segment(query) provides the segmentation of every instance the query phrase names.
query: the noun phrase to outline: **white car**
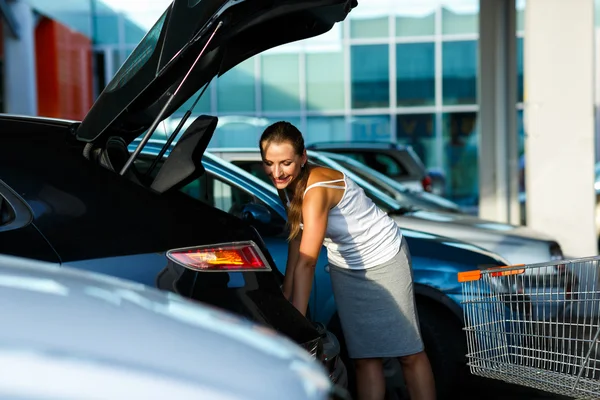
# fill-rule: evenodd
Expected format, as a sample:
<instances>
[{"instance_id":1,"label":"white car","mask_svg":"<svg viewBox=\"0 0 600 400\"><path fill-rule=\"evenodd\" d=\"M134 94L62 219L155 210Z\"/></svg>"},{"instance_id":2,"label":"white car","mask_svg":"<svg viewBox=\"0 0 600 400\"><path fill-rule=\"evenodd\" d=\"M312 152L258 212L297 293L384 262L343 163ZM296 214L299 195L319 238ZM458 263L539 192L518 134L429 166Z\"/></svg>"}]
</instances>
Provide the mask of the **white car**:
<instances>
[{"instance_id":1,"label":"white car","mask_svg":"<svg viewBox=\"0 0 600 400\"><path fill-rule=\"evenodd\" d=\"M531 264L550 261L564 258L560 245L554 239L522 226L518 226L481 219L470 215L448 212L422 210L414 207L409 204L401 204L394 198L383 192L350 170L320 152L308 150L309 161L314 163L324 165L342 171L366 191L367 195L381 208L389 213L401 228L406 228L452 238L473 244L499 255L512 264ZM261 158L257 145L257 149L247 148L208 148L210 153L230 162L264 180L269 180L262 171Z\"/></svg>"},{"instance_id":2,"label":"white car","mask_svg":"<svg viewBox=\"0 0 600 400\"><path fill-rule=\"evenodd\" d=\"M281 399L284 392L286 399L331 399L346 394L333 387L324 368L303 349L275 332L210 306L206 306L167 292L111 277L8 256L0 256L0 318L2 325L0 332L0 399L201 399L222 400L245 399Z\"/></svg>"}]
</instances>

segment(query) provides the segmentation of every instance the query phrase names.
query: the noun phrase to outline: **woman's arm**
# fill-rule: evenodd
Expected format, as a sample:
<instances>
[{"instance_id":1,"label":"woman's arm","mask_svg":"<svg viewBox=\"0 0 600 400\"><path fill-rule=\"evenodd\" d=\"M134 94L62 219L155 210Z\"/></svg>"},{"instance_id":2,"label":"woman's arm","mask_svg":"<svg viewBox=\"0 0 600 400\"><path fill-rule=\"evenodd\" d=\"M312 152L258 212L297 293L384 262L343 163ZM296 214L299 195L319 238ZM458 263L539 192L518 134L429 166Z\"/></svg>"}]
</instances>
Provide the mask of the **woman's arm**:
<instances>
[{"instance_id":1,"label":"woman's arm","mask_svg":"<svg viewBox=\"0 0 600 400\"><path fill-rule=\"evenodd\" d=\"M288 247L288 254L285 273L283 283L283 291L284 295L288 300L292 301L293 287L293 281L295 268L298 261L300 244L301 240L302 232L300 232L298 236L290 241Z\"/></svg>"},{"instance_id":2,"label":"woman's arm","mask_svg":"<svg viewBox=\"0 0 600 400\"><path fill-rule=\"evenodd\" d=\"M290 241L288 245L288 252L287 257L286 266L282 288L283 293L285 298L291 301L293 288L293 276L296 264L298 259L299 249L301 237L301 230L295 239ZM287 201L284 191L277 189L278 195L287 212L288 208Z\"/></svg>"},{"instance_id":3,"label":"woman's arm","mask_svg":"<svg viewBox=\"0 0 600 400\"><path fill-rule=\"evenodd\" d=\"M304 198L302 207L303 231L300 243L298 257L293 274L293 281L292 304L304 315L306 315L313 279L316 263L323 244L324 239L327 226L328 212L330 208L329 201L326 188L314 188L308 192Z\"/></svg>"}]
</instances>

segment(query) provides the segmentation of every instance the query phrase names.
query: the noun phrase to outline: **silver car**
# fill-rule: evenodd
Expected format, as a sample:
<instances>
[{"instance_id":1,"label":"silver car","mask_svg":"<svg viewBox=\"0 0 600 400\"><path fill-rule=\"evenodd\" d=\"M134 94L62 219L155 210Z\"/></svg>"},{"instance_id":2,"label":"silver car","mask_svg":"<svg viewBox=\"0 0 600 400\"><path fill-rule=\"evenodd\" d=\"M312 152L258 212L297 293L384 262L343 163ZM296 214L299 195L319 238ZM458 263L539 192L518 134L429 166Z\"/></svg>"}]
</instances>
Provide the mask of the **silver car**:
<instances>
[{"instance_id":1,"label":"silver car","mask_svg":"<svg viewBox=\"0 0 600 400\"><path fill-rule=\"evenodd\" d=\"M0 318L2 325L0 332L0 399L190 399L194 398L218 400L247 399L281 399L284 392L286 399L331 399L338 396L323 367L303 349L273 331L212 307L142 285L103 275L7 256L0 256Z\"/></svg>"},{"instance_id":2,"label":"silver car","mask_svg":"<svg viewBox=\"0 0 600 400\"><path fill-rule=\"evenodd\" d=\"M314 163L324 165L342 171L366 191L367 195L381 208L390 214L401 228L406 228L453 238L476 245L501 256L511 264L531 264L552 260L563 259L562 251L558 243L552 238L522 226L518 226L481 219L470 215L448 212L422 210L414 207L409 204L401 204L394 198L378 189L355 173L320 152L308 150L309 160ZM208 151L252 173L263 180L270 180L262 171L261 158L258 148L209 148Z\"/></svg>"}]
</instances>

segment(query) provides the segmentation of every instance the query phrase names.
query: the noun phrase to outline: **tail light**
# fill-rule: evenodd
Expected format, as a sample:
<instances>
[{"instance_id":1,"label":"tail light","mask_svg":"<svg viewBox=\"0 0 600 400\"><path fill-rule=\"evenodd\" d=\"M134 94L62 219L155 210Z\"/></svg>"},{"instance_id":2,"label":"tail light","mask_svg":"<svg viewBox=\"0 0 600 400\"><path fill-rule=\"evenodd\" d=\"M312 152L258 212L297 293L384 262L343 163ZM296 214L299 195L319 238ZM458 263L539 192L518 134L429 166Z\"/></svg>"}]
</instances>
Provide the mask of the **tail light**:
<instances>
[{"instance_id":1,"label":"tail light","mask_svg":"<svg viewBox=\"0 0 600 400\"><path fill-rule=\"evenodd\" d=\"M191 247L171 250L167 252L167 258L176 263L184 267L195 271L210 272L260 271L272 271L259 247L252 241L244 241L212 245Z\"/></svg>"},{"instance_id":2,"label":"tail light","mask_svg":"<svg viewBox=\"0 0 600 400\"><path fill-rule=\"evenodd\" d=\"M431 193L433 189L432 183L433 184L432 178L428 175L426 175L422 180L422 185L424 190Z\"/></svg>"}]
</instances>

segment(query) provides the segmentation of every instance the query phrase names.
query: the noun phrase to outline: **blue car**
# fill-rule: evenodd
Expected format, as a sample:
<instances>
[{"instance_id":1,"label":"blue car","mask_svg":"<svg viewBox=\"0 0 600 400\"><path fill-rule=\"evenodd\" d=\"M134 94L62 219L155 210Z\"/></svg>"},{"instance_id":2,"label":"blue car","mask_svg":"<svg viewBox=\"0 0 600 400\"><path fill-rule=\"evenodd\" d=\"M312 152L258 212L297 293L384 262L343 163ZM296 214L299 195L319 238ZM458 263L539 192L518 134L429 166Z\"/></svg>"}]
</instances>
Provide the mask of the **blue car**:
<instances>
[{"instance_id":1,"label":"blue car","mask_svg":"<svg viewBox=\"0 0 600 400\"><path fill-rule=\"evenodd\" d=\"M470 244L449 238L409 229L402 229L412 254L416 297L422 333L426 349L432 363L439 391L447 390L464 361L466 351L465 336L461 329L463 325L462 296L461 285L457 279L457 272L507 264L500 256ZM190 196L236 216L248 222L258 230L281 273L285 272L287 249L286 213L274 187L236 166L206 151L203 157L204 175L181 189ZM339 339L343 340L332 292L326 251L324 247L318 259L309 306L310 318L323 324ZM145 171L164 143L151 141L136 162L136 169L141 172ZM402 373L394 359L386 363L392 385Z\"/></svg>"}]
</instances>

